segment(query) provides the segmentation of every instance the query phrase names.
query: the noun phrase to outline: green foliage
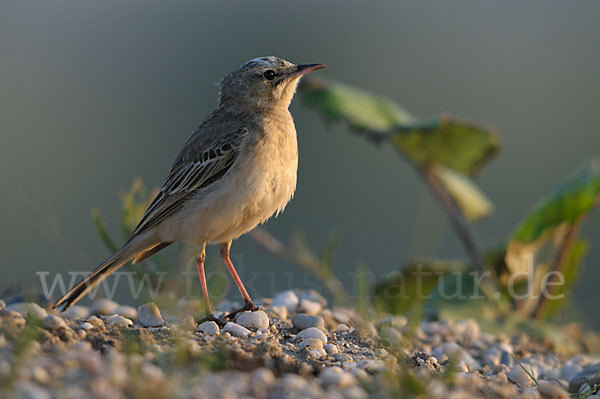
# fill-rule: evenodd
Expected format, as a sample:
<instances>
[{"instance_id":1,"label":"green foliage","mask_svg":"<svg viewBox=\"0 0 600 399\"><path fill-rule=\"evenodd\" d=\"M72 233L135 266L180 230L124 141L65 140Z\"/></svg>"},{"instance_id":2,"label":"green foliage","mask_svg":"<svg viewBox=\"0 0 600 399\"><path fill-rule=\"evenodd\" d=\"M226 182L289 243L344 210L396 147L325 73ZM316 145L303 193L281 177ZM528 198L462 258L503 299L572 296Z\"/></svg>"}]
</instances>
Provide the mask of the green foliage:
<instances>
[{"instance_id":1,"label":"green foliage","mask_svg":"<svg viewBox=\"0 0 600 399\"><path fill-rule=\"evenodd\" d=\"M513 273L526 270L533 261L536 271L541 270L549 263L549 271L562 273L564 277L564 285L555 286L549 291L551 295L566 295L575 282L587 248L586 244L577 238L581 224L598 203L600 196L600 159L594 159L585 163L585 165L550 192L519 225L509 242L506 252L505 260L509 270ZM535 307L524 310L540 319L548 319L564 306L565 300L542 297Z\"/></svg>"},{"instance_id":2,"label":"green foliage","mask_svg":"<svg viewBox=\"0 0 600 399\"><path fill-rule=\"evenodd\" d=\"M596 207L600 198L600 159L596 158L585 163L577 172L551 191L520 224L513 235L512 240L524 244L530 244L551 233L565 224L574 225L580 217L586 215Z\"/></svg>"},{"instance_id":3,"label":"green foliage","mask_svg":"<svg viewBox=\"0 0 600 399\"><path fill-rule=\"evenodd\" d=\"M121 200L121 215L118 221L120 227L121 239L115 239L109 231L105 222L98 208L92 209L92 220L97 233L105 247L112 253L119 249L118 242L123 242L128 238L139 222L150 203L159 190L148 191L140 178L136 178L128 191L121 192L119 196ZM151 258L137 264L128 263L125 267L134 272L136 277L141 278L143 282L149 284L154 287L165 287L173 283L167 279L167 284L162 284L162 276L170 276L169 272L177 261L176 257L166 255L163 250L163 253L155 255Z\"/></svg>"},{"instance_id":4,"label":"green foliage","mask_svg":"<svg viewBox=\"0 0 600 399\"><path fill-rule=\"evenodd\" d=\"M418 311L433 297L432 290L448 275L454 272L465 272L468 268L464 262L460 261L451 261L425 260L412 262L407 265L398 273L376 285L375 290L374 304L377 310L389 313L402 314L406 314L410 311Z\"/></svg>"},{"instance_id":5,"label":"green foliage","mask_svg":"<svg viewBox=\"0 0 600 399\"><path fill-rule=\"evenodd\" d=\"M441 165L460 173L475 174L499 149L499 140L491 130L444 115L431 120L418 120L409 114L405 109L388 99L351 88L340 83L308 80L300 87L305 104L319 110L327 120L343 120L354 130L376 140L386 140L414 163L423 167Z\"/></svg>"},{"instance_id":6,"label":"green foliage","mask_svg":"<svg viewBox=\"0 0 600 399\"><path fill-rule=\"evenodd\" d=\"M475 221L493 213L494 207L492 203L478 187L473 182L473 181L464 175L456 172L451 169L441 166L432 169L434 174L442 184L461 210L467 221Z\"/></svg>"},{"instance_id":7,"label":"green foliage","mask_svg":"<svg viewBox=\"0 0 600 399\"><path fill-rule=\"evenodd\" d=\"M600 198L600 159L592 160L573 176L553 190L521 223L505 247L486 258L467 222L472 222L493 213L493 204L470 179L499 151L499 138L491 130L445 115L429 120L419 120L392 100L335 82L316 80L305 80L299 89L305 104L319 111L327 122L343 121L352 131L377 144L384 142L396 149L420 174L447 215L472 260L472 264L481 272L487 270L492 272L492 279L481 287L485 294L482 300L478 301L479 310L497 316L508 310L517 310L524 315L546 320L564 305L566 297L576 280L587 246L578 236L581 223L588 213L594 209ZM387 279L376 286L376 305L388 311L402 313L422 304L415 290L431 290L438 281L434 278L418 282L407 278L405 273L411 271L411 262L401 275ZM542 282L545 272L560 272L564 278L564 285L548 287L548 293L564 298L549 300L544 295L537 301L520 302L509 297L507 285L511 273L527 271L532 258L523 255L535 255L533 276L537 283ZM439 309L467 309L467 313L474 311L469 301L441 301L434 299L432 303ZM393 287L401 285L409 300L393 294ZM543 328L539 328L544 336L548 335ZM491 301L490 294L498 297ZM539 294L542 288L538 288L535 294ZM520 323L508 323L513 326Z\"/></svg>"}]
</instances>

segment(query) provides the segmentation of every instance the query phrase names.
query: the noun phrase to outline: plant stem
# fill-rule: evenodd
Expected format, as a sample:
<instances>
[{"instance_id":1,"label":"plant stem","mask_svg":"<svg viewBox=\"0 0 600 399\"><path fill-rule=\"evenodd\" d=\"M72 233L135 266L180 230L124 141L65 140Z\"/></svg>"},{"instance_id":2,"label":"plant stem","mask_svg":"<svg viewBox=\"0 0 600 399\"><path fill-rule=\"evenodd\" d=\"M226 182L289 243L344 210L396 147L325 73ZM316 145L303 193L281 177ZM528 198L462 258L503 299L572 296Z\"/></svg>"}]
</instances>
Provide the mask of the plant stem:
<instances>
[{"instance_id":1,"label":"plant stem","mask_svg":"<svg viewBox=\"0 0 600 399\"><path fill-rule=\"evenodd\" d=\"M350 296L344 288L342 282L338 279L331 270L331 266L323 261L317 258L308 250L299 250L288 246L262 228L258 227L247 234L253 239L263 248L281 258L289 260L297 264L315 274L331 293L337 301L343 305L347 305L351 303Z\"/></svg>"},{"instance_id":2,"label":"plant stem","mask_svg":"<svg viewBox=\"0 0 600 399\"><path fill-rule=\"evenodd\" d=\"M485 264L484 258L474 234L468 225L461 211L446 189L444 189L433 173L431 169L414 165L415 167L438 202L445 213L450 223L461 240L467 252L477 268L480 272L484 272Z\"/></svg>"},{"instance_id":3,"label":"plant stem","mask_svg":"<svg viewBox=\"0 0 600 399\"><path fill-rule=\"evenodd\" d=\"M571 249L576 240L585 217L582 215L569 227L561 246L557 254L551 270L554 272L563 273L567 263ZM532 313L531 316L539 320L544 315L544 311L548 303L548 299L546 295L541 295L540 299Z\"/></svg>"}]
</instances>

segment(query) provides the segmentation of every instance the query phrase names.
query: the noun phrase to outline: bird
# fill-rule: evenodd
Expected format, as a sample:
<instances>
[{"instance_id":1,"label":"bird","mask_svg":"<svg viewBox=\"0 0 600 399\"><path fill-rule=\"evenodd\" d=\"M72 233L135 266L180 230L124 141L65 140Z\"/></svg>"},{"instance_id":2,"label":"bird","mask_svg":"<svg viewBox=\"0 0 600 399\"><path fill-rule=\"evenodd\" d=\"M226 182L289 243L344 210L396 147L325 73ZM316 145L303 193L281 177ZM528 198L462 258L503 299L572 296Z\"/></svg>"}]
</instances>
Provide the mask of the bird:
<instances>
[{"instance_id":1,"label":"bird","mask_svg":"<svg viewBox=\"0 0 600 399\"><path fill-rule=\"evenodd\" d=\"M242 311L254 311L258 309L248 294L229 256L232 242L268 219L281 213L294 195L297 180L298 152L296 128L289 108L301 76L326 67L322 64L296 64L274 56L265 56L250 60L218 81L218 104L187 140L176 157L164 184L123 246L59 299L54 306L64 311L81 299L91 289L128 262L139 263L175 242L182 241L196 245L195 259L205 304L205 320L222 321L214 316L210 303L204 269L207 244L220 244L220 253L244 300L244 306L225 317L230 318Z\"/></svg>"}]
</instances>

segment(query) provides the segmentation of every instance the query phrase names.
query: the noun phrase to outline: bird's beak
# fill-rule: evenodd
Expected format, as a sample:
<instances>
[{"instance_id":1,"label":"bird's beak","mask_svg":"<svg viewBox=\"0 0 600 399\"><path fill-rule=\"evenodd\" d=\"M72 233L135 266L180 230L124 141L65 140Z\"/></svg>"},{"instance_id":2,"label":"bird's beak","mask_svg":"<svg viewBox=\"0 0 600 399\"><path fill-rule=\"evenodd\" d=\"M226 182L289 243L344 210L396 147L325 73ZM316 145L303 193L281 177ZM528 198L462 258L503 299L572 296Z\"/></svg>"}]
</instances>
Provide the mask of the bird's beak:
<instances>
[{"instance_id":1,"label":"bird's beak","mask_svg":"<svg viewBox=\"0 0 600 399\"><path fill-rule=\"evenodd\" d=\"M288 78L293 79L298 78L304 75L317 70L321 69L326 68L326 65L320 64L303 64L301 65L297 65L297 69L288 75Z\"/></svg>"}]
</instances>

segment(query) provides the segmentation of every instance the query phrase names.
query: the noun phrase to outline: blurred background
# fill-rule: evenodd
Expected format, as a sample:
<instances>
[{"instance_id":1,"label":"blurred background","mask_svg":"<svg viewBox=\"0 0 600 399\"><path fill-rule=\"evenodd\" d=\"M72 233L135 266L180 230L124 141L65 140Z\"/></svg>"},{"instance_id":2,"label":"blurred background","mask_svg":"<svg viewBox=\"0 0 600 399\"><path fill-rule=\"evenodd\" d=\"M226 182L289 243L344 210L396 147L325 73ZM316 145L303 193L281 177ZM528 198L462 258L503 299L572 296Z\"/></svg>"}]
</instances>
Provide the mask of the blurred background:
<instances>
[{"instance_id":1,"label":"blurred background","mask_svg":"<svg viewBox=\"0 0 600 399\"><path fill-rule=\"evenodd\" d=\"M478 179L478 184L495 203L496 213L475 225L482 241L487 247L501 245L538 200L586 159L598 154L597 108L600 95L600 26L597 22L600 3L548 1L359 2L337 1L270 2L266 1L179 2L129 1L0 1L0 159L2 226L0 233L0 292L12 286L39 285L38 271L61 272L90 270L108 255L91 223L90 208L98 207L114 232L121 206L116 192L128 189L134 177L141 177L149 187L161 185L182 143L217 103L215 81L247 60L261 55L276 55L298 63L325 63L330 67L318 74L391 97L419 117L430 117L446 111L498 128L504 148ZM390 147L377 147L349 134L342 124L327 128L317 114L296 101L291 105L298 132L300 155L298 188L295 198L280 217L267 223L268 232L285 241L295 232L303 232L314 249L321 249L331 231L340 233L341 244L336 256L335 271L351 292L355 291L353 274L361 264L379 278L399 269L406 259L418 257L466 258L462 246L413 170ZM231 252L254 297L262 297L287 288L319 288L318 282L302 270L262 250L248 237L235 241ZM600 320L585 315L594 314L599 298L600 218L596 213L586 222L582 235L592 243L568 313L600 329ZM210 248L209 257L218 258L217 248Z\"/></svg>"}]
</instances>

